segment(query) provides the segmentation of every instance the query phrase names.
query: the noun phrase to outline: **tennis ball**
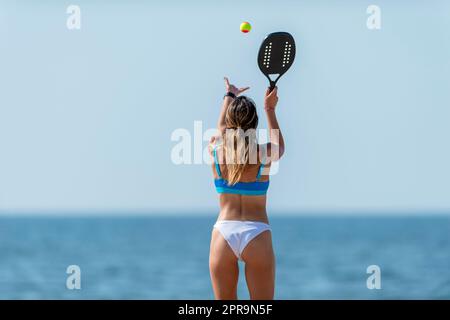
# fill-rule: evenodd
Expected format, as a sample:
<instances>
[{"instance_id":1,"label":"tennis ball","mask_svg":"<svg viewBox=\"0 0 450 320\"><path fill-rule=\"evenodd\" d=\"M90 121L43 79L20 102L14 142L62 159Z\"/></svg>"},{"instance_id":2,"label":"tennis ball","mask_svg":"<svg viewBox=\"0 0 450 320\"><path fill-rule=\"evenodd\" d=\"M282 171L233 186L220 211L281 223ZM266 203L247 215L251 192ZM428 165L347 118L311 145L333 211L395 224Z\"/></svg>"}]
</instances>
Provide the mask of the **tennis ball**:
<instances>
[{"instance_id":1,"label":"tennis ball","mask_svg":"<svg viewBox=\"0 0 450 320\"><path fill-rule=\"evenodd\" d=\"M240 28L241 32L246 33L250 32L251 30L251 26L249 22L243 22L242 24L241 22Z\"/></svg>"}]
</instances>

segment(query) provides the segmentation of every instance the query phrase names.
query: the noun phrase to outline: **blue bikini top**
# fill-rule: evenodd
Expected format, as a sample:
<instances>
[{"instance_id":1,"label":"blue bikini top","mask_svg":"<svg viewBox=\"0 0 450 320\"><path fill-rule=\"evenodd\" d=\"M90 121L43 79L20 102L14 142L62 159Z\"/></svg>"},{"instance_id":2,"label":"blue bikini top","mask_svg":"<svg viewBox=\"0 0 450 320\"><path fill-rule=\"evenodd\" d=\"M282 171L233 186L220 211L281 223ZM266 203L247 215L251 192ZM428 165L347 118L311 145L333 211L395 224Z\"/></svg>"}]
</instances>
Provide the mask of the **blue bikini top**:
<instances>
[{"instance_id":1,"label":"blue bikini top","mask_svg":"<svg viewBox=\"0 0 450 320\"><path fill-rule=\"evenodd\" d=\"M215 146L213 150L214 161L216 170L219 178L214 180L216 191L219 193L224 193L246 195L254 195L254 196L266 194L269 186L269 181L259 181L263 169L265 165L261 164L258 170L256 181L250 182L238 182L233 185L229 185L227 180L222 178L221 172L216 150L217 146Z\"/></svg>"}]
</instances>

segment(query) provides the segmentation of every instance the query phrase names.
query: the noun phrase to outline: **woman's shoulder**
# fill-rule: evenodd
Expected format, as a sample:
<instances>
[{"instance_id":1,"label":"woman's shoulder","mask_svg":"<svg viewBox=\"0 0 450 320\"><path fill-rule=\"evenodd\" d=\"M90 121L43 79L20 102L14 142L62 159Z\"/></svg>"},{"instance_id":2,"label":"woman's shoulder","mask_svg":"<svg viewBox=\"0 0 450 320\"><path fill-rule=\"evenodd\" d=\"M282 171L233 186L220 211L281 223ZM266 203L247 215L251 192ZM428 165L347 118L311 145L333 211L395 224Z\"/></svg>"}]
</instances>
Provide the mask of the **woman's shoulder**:
<instances>
[{"instance_id":1,"label":"woman's shoulder","mask_svg":"<svg viewBox=\"0 0 450 320\"><path fill-rule=\"evenodd\" d=\"M221 144L222 137L219 135L215 135L211 137L208 145L209 151L212 154L214 150L218 148Z\"/></svg>"},{"instance_id":2,"label":"woman's shoulder","mask_svg":"<svg viewBox=\"0 0 450 320\"><path fill-rule=\"evenodd\" d=\"M270 157L269 152L270 154L270 148L268 143L261 143L263 144L258 144L258 149L257 147L258 153L258 159L260 164L266 165L270 165Z\"/></svg>"}]
</instances>

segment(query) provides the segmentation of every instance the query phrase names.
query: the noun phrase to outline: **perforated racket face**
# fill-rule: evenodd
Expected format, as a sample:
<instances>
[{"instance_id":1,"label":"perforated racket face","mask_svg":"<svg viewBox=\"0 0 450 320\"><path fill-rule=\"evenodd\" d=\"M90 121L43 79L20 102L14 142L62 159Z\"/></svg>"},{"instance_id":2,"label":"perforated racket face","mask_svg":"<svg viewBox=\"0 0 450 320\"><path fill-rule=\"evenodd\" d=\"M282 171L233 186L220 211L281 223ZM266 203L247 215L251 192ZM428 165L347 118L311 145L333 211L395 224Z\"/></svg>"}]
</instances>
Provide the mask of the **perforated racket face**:
<instances>
[{"instance_id":1,"label":"perforated racket face","mask_svg":"<svg viewBox=\"0 0 450 320\"><path fill-rule=\"evenodd\" d=\"M294 38L288 32L275 32L277 33L272 33L267 36L261 45L258 55L258 65L263 74L268 78L271 86L273 88L278 80L291 66L295 58L296 48Z\"/></svg>"}]
</instances>

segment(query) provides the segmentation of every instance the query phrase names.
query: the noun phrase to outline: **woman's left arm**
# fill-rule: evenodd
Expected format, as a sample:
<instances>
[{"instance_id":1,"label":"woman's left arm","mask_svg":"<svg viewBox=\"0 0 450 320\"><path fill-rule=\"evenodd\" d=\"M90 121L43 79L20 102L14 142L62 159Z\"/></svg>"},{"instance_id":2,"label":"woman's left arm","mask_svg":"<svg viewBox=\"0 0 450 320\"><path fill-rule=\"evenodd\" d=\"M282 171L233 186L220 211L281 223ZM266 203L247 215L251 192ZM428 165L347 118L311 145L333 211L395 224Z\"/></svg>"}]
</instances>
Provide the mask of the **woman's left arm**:
<instances>
[{"instance_id":1,"label":"woman's left arm","mask_svg":"<svg viewBox=\"0 0 450 320\"><path fill-rule=\"evenodd\" d=\"M227 110L230 104L233 102L234 98L233 98L229 96L225 96L222 105L217 126L220 133L220 134L224 134L225 132L226 127L225 118ZM226 90L227 93L231 93L237 97L239 95L245 91L249 89L249 87L238 88L233 85L229 83L228 77L224 77L225 84Z\"/></svg>"}]
</instances>

